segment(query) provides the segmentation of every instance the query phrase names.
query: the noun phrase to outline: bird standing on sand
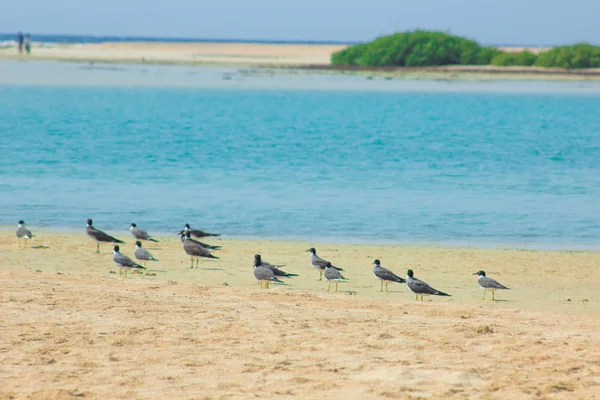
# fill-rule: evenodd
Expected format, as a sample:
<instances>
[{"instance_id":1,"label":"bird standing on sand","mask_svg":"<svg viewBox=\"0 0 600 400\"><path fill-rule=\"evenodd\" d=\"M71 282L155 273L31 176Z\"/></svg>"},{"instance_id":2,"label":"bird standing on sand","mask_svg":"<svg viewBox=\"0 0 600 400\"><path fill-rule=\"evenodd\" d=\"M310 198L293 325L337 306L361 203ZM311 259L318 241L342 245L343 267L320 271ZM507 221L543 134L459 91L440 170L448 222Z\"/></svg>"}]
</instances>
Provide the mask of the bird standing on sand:
<instances>
[{"instance_id":1,"label":"bird standing on sand","mask_svg":"<svg viewBox=\"0 0 600 400\"><path fill-rule=\"evenodd\" d=\"M347 280L346 278L341 275L340 271L336 267L332 266L330 262L327 262L325 267L324 274L324 275L328 282L328 287L327 291L329 292L331 287L331 281L335 281L335 292L339 291L338 290L338 282Z\"/></svg>"},{"instance_id":2,"label":"bird standing on sand","mask_svg":"<svg viewBox=\"0 0 600 400\"><path fill-rule=\"evenodd\" d=\"M100 253L99 242L120 243L124 243L124 242L109 235L104 232L93 227L93 223L92 219L87 219L86 233L91 239L95 240L97 244L97 248L96 253Z\"/></svg>"},{"instance_id":3,"label":"bird standing on sand","mask_svg":"<svg viewBox=\"0 0 600 400\"><path fill-rule=\"evenodd\" d=\"M323 277L323 272L329 262L328 261L317 256L315 248L311 248L305 251L311 253L310 260L311 266L319 270L320 274L319 282L320 281L321 281ZM336 267L332 267L339 271L344 271L342 270L344 269Z\"/></svg>"},{"instance_id":4,"label":"bird standing on sand","mask_svg":"<svg viewBox=\"0 0 600 400\"><path fill-rule=\"evenodd\" d=\"M119 275L121 276L123 267L125 270L125 278L127 278L127 273L129 269L146 269L146 268L136 263L130 258L120 253L120 249L118 245L114 246L113 258L113 262L120 268Z\"/></svg>"},{"instance_id":5,"label":"bird standing on sand","mask_svg":"<svg viewBox=\"0 0 600 400\"><path fill-rule=\"evenodd\" d=\"M388 292L388 283L389 281L401 283L407 282L402 278L401 278L395 274L391 271L381 266L380 260L376 259L373 264L373 272L376 278L380 280L381 284L380 292L383 292L383 286L385 281L385 291Z\"/></svg>"},{"instance_id":6,"label":"bird standing on sand","mask_svg":"<svg viewBox=\"0 0 600 400\"><path fill-rule=\"evenodd\" d=\"M154 242L158 242L158 240L152 239L146 231L139 228L137 226L135 223L132 223L130 227L130 232L133 237L139 240L145 240Z\"/></svg>"},{"instance_id":7,"label":"bird standing on sand","mask_svg":"<svg viewBox=\"0 0 600 400\"><path fill-rule=\"evenodd\" d=\"M253 271L255 278L259 281L261 288L269 288L271 282L284 283L284 282L278 279L275 275L273 271L265 266L261 265L262 263L259 255L258 260L256 256L255 257L253 267Z\"/></svg>"},{"instance_id":8,"label":"bird standing on sand","mask_svg":"<svg viewBox=\"0 0 600 400\"><path fill-rule=\"evenodd\" d=\"M220 250L222 246L215 245L217 246L207 244L194 239L191 239L191 232L188 232L182 231L176 234L181 235L181 239L180 237L182 244L186 239L186 237L193 242L198 244L203 247L209 250Z\"/></svg>"},{"instance_id":9,"label":"bird standing on sand","mask_svg":"<svg viewBox=\"0 0 600 400\"><path fill-rule=\"evenodd\" d=\"M134 256L145 264L145 262L150 261L157 261L149 251L143 248L142 249L142 245L140 241L136 241L136 248L134 252Z\"/></svg>"},{"instance_id":10,"label":"bird standing on sand","mask_svg":"<svg viewBox=\"0 0 600 400\"><path fill-rule=\"evenodd\" d=\"M25 228L25 222L21 219L18 223L18 227L16 232L16 236L18 239L18 246L21 247L21 243L24 239L24 246L26 246L26 244L27 240L32 238L34 235L29 230Z\"/></svg>"},{"instance_id":11,"label":"bird standing on sand","mask_svg":"<svg viewBox=\"0 0 600 400\"><path fill-rule=\"evenodd\" d=\"M486 276L486 274L482 269L472 275L479 275L478 282L479 286L484 290L483 300L485 300L485 295L488 290L492 292L492 300L495 301L494 294L496 290L510 290L509 288L499 283L495 280Z\"/></svg>"},{"instance_id":12,"label":"bird standing on sand","mask_svg":"<svg viewBox=\"0 0 600 400\"><path fill-rule=\"evenodd\" d=\"M442 296L451 296L443 292L437 290L428 285L427 283L422 281L415 278L413 272L410 268L407 273L406 285L411 292L415 293L417 301L420 295L423 302L423 296L433 295Z\"/></svg>"},{"instance_id":13,"label":"bird standing on sand","mask_svg":"<svg viewBox=\"0 0 600 400\"><path fill-rule=\"evenodd\" d=\"M191 235L197 238L206 237L213 237L220 236L220 234L215 234L206 232L196 229L191 228L189 224L186 223L182 232L183 233L190 231Z\"/></svg>"},{"instance_id":14,"label":"bird standing on sand","mask_svg":"<svg viewBox=\"0 0 600 400\"><path fill-rule=\"evenodd\" d=\"M211 254L209 250L190 238L190 232L186 232L184 236L184 241L183 246L186 253L191 256L191 268L193 268L194 257L196 259L196 268L198 268L199 257L218 259L219 258Z\"/></svg>"},{"instance_id":15,"label":"bird standing on sand","mask_svg":"<svg viewBox=\"0 0 600 400\"><path fill-rule=\"evenodd\" d=\"M275 276L279 276L288 278L290 277L299 276L296 274L291 274L281 270L277 267L281 267L283 265L276 266L262 260L261 255L257 253L254 257L254 266L260 266L265 267L271 270Z\"/></svg>"}]
</instances>

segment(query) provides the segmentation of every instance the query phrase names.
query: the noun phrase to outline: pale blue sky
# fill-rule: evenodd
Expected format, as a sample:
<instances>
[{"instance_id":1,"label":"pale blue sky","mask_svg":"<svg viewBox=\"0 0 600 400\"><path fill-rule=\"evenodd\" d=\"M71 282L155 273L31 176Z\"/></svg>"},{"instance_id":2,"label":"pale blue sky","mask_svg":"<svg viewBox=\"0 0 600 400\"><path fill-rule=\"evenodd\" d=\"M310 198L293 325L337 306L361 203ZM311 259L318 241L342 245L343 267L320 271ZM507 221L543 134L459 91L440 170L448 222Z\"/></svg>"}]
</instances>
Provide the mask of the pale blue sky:
<instances>
[{"instance_id":1,"label":"pale blue sky","mask_svg":"<svg viewBox=\"0 0 600 400\"><path fill-rule=\"evenodd\" d=\"M30 0L24 1L2 0L0 6L0 32L6 33L21 30L36 33L181 37L204 38L365 41L384 34L416 28L443 30L473 38L484 44L561 44L585 41L600 44L600 0L373 0L363 1L341 0L159 0Z\"/></svg>"}]
</instances>

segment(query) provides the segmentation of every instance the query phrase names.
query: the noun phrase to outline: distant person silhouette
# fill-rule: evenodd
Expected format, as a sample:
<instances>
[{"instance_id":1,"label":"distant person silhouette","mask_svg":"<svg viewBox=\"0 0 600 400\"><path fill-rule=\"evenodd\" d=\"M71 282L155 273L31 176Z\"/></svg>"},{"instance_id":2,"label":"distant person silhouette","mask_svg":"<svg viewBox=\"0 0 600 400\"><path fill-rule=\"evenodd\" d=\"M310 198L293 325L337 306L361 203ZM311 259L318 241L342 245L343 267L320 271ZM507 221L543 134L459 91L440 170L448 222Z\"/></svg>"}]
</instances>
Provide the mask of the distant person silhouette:
<instances>
[{"instance_id":1,"label":"distant person silhouette","mask_svg":"<svg viewBox=\"0 0 600 400\"><path fill-rule=\"evenodd\" d=\"M17 39L18 49L19 53L22 53L23 49L24 37L22 32L18 32Z\"/></svg>"},{"instance_id":2,"label":"distant person silhouette","mask_svg":"<svg viewBox=\"0 0 600 400\"><path fill-rule=\"evenodd\" d=\"M24 44L26 52L29 54L31 50L31 39L29 34L25 34L24 39Z\"/></svg>"}]
</instances>

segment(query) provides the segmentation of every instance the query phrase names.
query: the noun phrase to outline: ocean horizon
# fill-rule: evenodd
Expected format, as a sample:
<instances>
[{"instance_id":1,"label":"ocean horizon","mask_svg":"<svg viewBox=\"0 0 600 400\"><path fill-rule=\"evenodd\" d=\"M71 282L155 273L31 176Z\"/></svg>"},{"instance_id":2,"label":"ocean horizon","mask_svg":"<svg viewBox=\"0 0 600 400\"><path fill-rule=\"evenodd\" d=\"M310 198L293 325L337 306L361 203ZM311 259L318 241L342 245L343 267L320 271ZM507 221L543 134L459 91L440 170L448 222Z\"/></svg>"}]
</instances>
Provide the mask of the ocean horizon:
<instances>
[{"instance_id":1,"label":"ocean horizon","mask_svg":"<svg viewBox=\"0 0 600 400\"><path fill-rule=\"evenodd\" d=\"M56 34L30 33L33 42L42 43L71 44L99 43L112 42L156 42L179 43L234 43L267 44L291 44L336 45L352 45L370 41L374 38L362 41L342 40L317 40L295 39L257 38L253 39L235 38L200 38L178 37L150 36L108 35L90 35ZM537 48L553 47L556 45L550 44L531 44L499 43L487 44L482 45L500 47L526 47ZM10 42L15 41L18 32L12 33L0 33L0 42Z\"/></svg>"},{"instance_id":2,"label":"ocean horizon","mask_svg":"<svg viewBox=\"0 0 600 400\"><path fill-rule=\"evenodd\" d=\"M220 79L236 69L135 66L112 69L81 69L77 63L1 63L5 71L19 64L19 71L45 77L53 84L0 84L0 131L2 138L0 169L0 226L14 226L19 219L45 229L83 229L86 218L93 218L97 227L115 234L126 233L131 221L152 232L174 232L186 224L232 237L355 243L405 244L558 249L597 249L600 238L600 211L596 203L600 195L600 114L599 85L562 82L514 82L453 84L431 81L392 82L337 75L235 75L229 80ZM137 75L179 84L162 87L137 87L123 83ZM91 85L71 85L53 78L57 70ZM391 85L395 90L380 90L382 84ZM186 87L187 78L200 80ZM116 79L106 86L106 76Z\"/></svg>"}]
</instances>

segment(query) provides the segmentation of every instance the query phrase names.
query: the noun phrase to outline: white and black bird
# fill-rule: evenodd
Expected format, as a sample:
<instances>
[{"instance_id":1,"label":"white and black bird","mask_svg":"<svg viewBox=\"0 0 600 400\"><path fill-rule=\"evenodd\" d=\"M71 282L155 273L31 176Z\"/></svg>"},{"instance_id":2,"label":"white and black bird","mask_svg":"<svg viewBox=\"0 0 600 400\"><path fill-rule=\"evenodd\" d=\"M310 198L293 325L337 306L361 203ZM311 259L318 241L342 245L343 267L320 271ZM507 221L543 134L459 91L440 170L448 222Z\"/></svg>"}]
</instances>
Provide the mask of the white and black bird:
<instances>
[{"instance_id":1,"label":"white and black bird","mask_svg":"<svg viewBox=\"0 0 600 400\"><path fill-rule=\"evenodd\" d=\"M381 284L380 292L383 292L383 286L385 281L385 291L388 292L388 282L393 281L391 282L403 283L407 282L402 278L398 276L388 269L381 266L380 260L376 259L373 264L373 272L375 277L380 280Z\"/></svg>"},{"instance_id":2,"label":"white and black bird","mask_svg":"<svg viewBox=\"0 0 600 400\"><path fill-rule=\"evenodd\" d=\"M209 233L198 229L194 229L190 227L190 224L186 223L183 230L178 233L182 234L189 231L191 235L197 238L208 237L216 237L221 235L219 234Z\"/></svg>"},{"instance_id":3,"label":"white and black bird","mask_svg":"<svg viewBox=\"0 0 600 400\"><path fill-rule=\"evenodd\" d=\"M487 277L485 271L481 270L472 275L479 275L478 282L479 286L484 290L483 300L485 300L485 295L487 291L492 291L492 300L495 300L494 296L495 290L511 290L507 287L506 287L495 280L491 278Z\"/></svg>"},{"instance_id":4,"label":"white and black bird","mask_svg":"<svg viewBox=\"0 0 600 400\"><path fill-rule=\"evenodd\" d=\"M253 272L255 277L260 284L261 288L269 288L271 282L280 283L285 283L277 278L274 272L269 268L265 266L261 265L261 261L255 257L253 267Z\"/></svg>"},{"instance_id":5,"label":"white and black bird","mask_svg":"<svg viewBox=\"0 0 600 400\"><path fill-rule=\"evenodd\" d=\"M128 270L133 269L146 269L146 268L136 263L130 258L120 253L120 249L118 245L115 245L113 253L113 260L114 264L120 268L119 273L120 277L124 268L125 270L125 277L127 277Z\"/></svg>"},{"instance_id":6,"label":"white and black bird","mask_svg":"<svg viewBox=\"0 0 600 400\"><path fill-rule=\"evenodd\" d=\"M281 266L276 266L262 260L262 258L260 254L256 254L254 257L254 266L260 266L265 267L269 269L273 272L275 276L284 277L288 278L298 276L297 274L292 274L285 271L279 269L278 267L282 267Z\"/></svg>"},{"instance_id":7,"label":"white and black bird","mask_svg":"<svg viewBox=\"0 0 600 400\"><path fill-rule=\"evenodd\" d=\"M327 265L328 261L318 256L317 255L315 248L311 248L305 251L311 253L310 258L310 263L312 267L318 269L320 273L320 276L319 281L321 281L323 277L323 273ZM339 271L344 271L342 270L344 269L333 266L331 266L335 269Z\"/></svg>"},{"instance_id":8,"label":"white and black bird","mask_svg":"<svg viewBox=\"0 0 600 400\"><path fill-rule=\"evenodd\" d=\"M143 248L141 243L138 239L138 241L136 241L136 248L134 252L134 256L143 263L147 262L148 261L157 261L149 251Z\"/></svg>"},{"instance_id":9,"label":"white and black bird","mask_svg":"<svg viewBox=\"0 0 600 400\"><path fill-rule=\"evenodd\" d=\"M340 274L340 270L335 267L329 262L327 262L325 267L324 274L325 278L328 282L328 287L327 291L329 292L331 287L331 282L335 280L335 292L339 291L338 290L338 281L344 281L348 280Z\"/></svg>"},{"instance_id":10,"label":"white and black bird","mask_svg":"<svg viewBox=\"0 0 600 400\"><path fill-rule=\"evenodd\" d=\"M91 239L95 240L97 244L97 248L96 253L100 253L99 244L100 242L119 243L124 243L124 242L109 235L104 232L93 227L93 223L92 219L87 219L86 232Z\"/></svg>"},{"instance_id":11,"label":"white and black bird","mask_svg":"<svg viewBox=\"0 0 600 400\"><path fill-rule=\"evenodd\" d=\"M178 233L176 233L182 237L180 239L183 244L187 237L187 239L192 241L192 242L196 243L205 248L209 250L220 250L222 246L214 245L210 245L191 238L191 232L188 232L182 231Z\"/></svg>"},{"instance_id":12,"label":"white and black bird","mask_svg":"<svg viewBox=\"0 0 600 400\"><path fill-rule=\"evenodd\" d=\"M423 296L435 295L440 296L452 296L448 294L435 289L426 283L414 277L413 271L410 268L407 272L406 286L407 284L408 289L416 295L416 299L417 301L420 295L422 302L423 300Z\"/></svg>"},{"instance_id":13,"label":"white and black bird","mask_svg":"<svg viewBox=\"0 0 600 400\"><path fill-rule=\"evenodd\" d=\"M130 232L133 237L138 240L145 240L154 242L158 242L158 240L152 238L146 231L139 228L137 226L135 223L132 223L130 227Z\"/></svg>"},{"instance_id":14,"label":"white and black bird","mask_svg":"<svg viewBox=\"0 0 600 400\"><path fill-rule=\"evenodd\" d=\"M21 246L21 242L24 241L24 246L26 246L26 244L27 240L32 238L34 236L31 231L25 228L25 222L21 219L18 223L18 227L16 232L16 236L18 239L18 244L20 248Z\"/></svg>"},{"instance_id":15,"label":"white and black bird","mask_svg":"<svg viewBox=\"0 0 600 400\"><path fill-rule=\"evenodd\" d=\"M211 254L209 250L190 238L190 232L186 232L184 236L183 248L186 253L191 256L191 268L193 268L194 257L196 260L196 268L198 268L198 262L200 257L207 258L217 259L219 258Z\"/></svg>"}]
</instances>

